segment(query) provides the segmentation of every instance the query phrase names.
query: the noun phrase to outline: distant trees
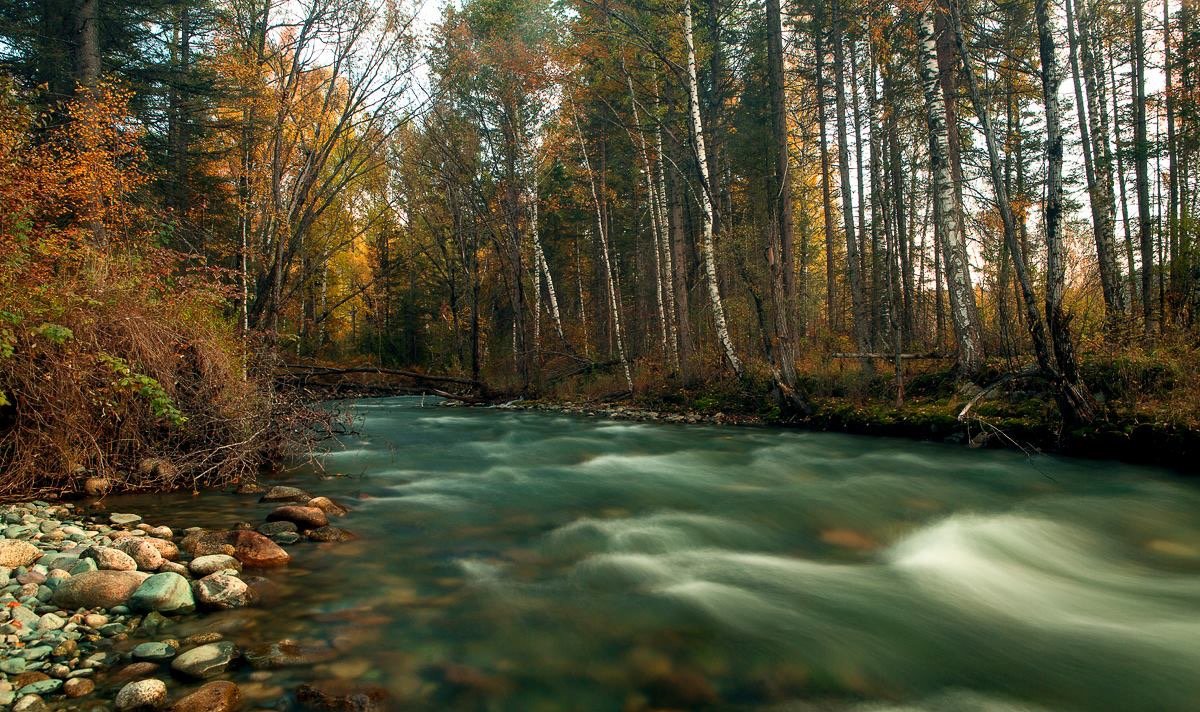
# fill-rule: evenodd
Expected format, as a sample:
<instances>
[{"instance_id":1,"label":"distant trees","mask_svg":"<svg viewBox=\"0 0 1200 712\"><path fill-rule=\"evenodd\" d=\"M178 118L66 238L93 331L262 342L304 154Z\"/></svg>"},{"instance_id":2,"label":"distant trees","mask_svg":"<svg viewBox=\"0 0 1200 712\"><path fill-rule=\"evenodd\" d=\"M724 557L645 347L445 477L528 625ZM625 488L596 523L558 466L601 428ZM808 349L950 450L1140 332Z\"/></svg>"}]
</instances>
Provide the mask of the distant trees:
<instances>
[{"instance_id":1,"label":"distant trees","mask_svg":"<svg viewBox=\"0 0 1200 712\"><path fill-rule=\"evenodd\" d=\"M0 66L46 107L100 80L128 85L152 182L142 193L158 215L161 241L187 254L189 264L218 267L241 327L305 356L352 356L466 372L536 392L573 373L599 374L622 392L723 374L768 381L788 408L803 408L805 374L837 352L867 365L930 352L953 360L958 378L982 382L1001 358L1007 369L1028 362L1057 386L1067 417L1086 421L1091 405L1081 382L1081 344L1193 338L1200 285L1197 251L1197 21L1191 4L1103 3L1092 0L940 0L926 7L889 7L847 0L622 0L608 3L472 0L445 11L425 47L400 6L355 0L96 3L92 0L15 1L0 8Z\"/></svg>"}]
</instances>

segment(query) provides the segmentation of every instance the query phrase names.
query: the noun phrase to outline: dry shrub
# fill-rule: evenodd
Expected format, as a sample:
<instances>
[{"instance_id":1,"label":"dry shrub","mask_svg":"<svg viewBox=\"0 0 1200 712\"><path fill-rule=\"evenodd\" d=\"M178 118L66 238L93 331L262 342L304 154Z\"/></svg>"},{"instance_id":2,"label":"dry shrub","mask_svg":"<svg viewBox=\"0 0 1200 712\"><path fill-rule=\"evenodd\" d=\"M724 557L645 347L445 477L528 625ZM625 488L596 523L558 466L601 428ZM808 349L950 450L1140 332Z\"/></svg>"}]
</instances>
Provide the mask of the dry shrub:
<instances>
[{"instance_id":1,"label":"dry shrub","mask_svg":"<svg viewBox=\"0 0 1200 712\"><path fill-rule=\"evenodd\" d=\"M53 310L27 300L8 322L10 356L0 362L0 387L10 405L0 410L0 497L12 497L37 490L80 491L87 477L110 478L114 490L148 490L225 484L255 473L267 454L282 447L276 417L287 405L275 401L268 386L253 376L243 377L243 358L233 333L199 291L152 295L129 273L139 268L137 261L97 258L106 281L72 280L68 292L56 295Z\"/></svg>"},{"instance_id":2,"label":"dry shrub","mask_svg":"<svg viewBox=\"0 0 1200 712\"><path fill-rule=\"evenodd\" d=\"M24 108L32 103L0 80L0 498L82 490L87 477L107 477L113 490L165 489L229 483L252 473L304 429L291 420L298 412L277 398L227 319L228 301L216 271L190 268L188 257L158 246L157 223L139 192L148 182L138 128L126 120L129 93L105 85L40 117Z\"/></svg>"}]
</instances>

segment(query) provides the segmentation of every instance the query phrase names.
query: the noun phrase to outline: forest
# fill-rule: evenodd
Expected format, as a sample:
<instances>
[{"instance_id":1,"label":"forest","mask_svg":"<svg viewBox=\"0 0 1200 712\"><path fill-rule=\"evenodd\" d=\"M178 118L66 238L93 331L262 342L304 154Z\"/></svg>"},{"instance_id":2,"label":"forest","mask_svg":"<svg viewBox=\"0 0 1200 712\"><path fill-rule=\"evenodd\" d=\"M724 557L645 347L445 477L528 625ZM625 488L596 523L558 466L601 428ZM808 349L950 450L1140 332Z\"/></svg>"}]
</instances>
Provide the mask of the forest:
<instances>
[{"instance_id":1,"label":"forest","mask_svg":"<svg viewBox=\"0 0 1200 712\"><path fill-rule=\"evenodd\" d=\"M1200 24L1190 3L1083 0L792 1L466 0L439 7L388 0L10 0L0 5L0 456L7 491L41 478L70 490L83 472L128 470L132 487L237 480L304 418L277 387L282 374L401 373L410 392L426 390L470 399L623 402L655 409L734 413L835 428L926 434L970 416L998 439L1050 442L1074 431L1103 455L1134 446L1186 456L1200 426L1198 112Z\"/></svg>"}]
</instances>

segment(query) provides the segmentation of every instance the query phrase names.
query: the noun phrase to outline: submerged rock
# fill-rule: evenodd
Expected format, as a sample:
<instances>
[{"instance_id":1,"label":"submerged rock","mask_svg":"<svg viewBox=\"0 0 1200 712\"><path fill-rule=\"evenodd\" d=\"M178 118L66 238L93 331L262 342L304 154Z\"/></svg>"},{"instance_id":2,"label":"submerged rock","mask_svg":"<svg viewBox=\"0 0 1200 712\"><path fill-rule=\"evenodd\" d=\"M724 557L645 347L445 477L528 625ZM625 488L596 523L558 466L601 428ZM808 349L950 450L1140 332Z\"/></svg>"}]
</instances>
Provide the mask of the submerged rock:
<instances>
[{"instance_id":1,"label":"submerged rock","mask_svg":"<svg viewBox=\"0 0 1200 712\"><path fill-rule=\"evenodd\" d=\"M357 686L341 681L322 681L314 683L301 685L296 691L296 698L299 703L309 709L319 712L373 712L384 710L388 695L384 688L376 686Z\"/></svg>"},{"instance_id":2,"label":"submerged rock","mask_svg":"<svg viewBox=\"0 0 1200 712\"><path fill-rule=\"evenodd\" d=\"M297 525L290 521L269 521L258 526L255 530L266 536L271 537L284 533L294 533L298 531Z\"/></svg>"},{"instance_id":3,"label":"submerged rock","mask_svg":"<svg viewBox=\"0 0 1200 712\"><path fill-rule=\"evenodd\" d=\"M302 503L307 502L313 498L311 494L299 488L286 486L273 486L260 498L260 502L287 502Z\"/></svg>"},{"instance_id":4,"label":"submerged rock","mask_svg":"<svg viewBox=\"0 0 1200 712\"><path fill-rule=\"evenodd\" d=\"M351 541L357 538L354 534L338 527L332 526L324 526L310 531L306 534L311 540L321 542L340 542Z\"/></svg>"},{"instance_id":5,"label":"submerged rock","mask_svg":"<svg viewBox=\"0 0 1200 712\"><path fill-rule=\"evenodd\" d=\"M287 639L270 644L255 647L246 651L245 656L252 666L259 669L273 669L296 666L306 666L329 661L336 658L338 654L336 650L326 643L314 641L299 641Z\"/></svg>"},{"instance_id":6,"label":"submerged rock","mask_svg":"<svg viewBox=\"0 0 1200 712\"><path fill-rule=\"evenodd\" d=\"M168 660L176 656L177 650L174 646L164 642L148 642L137 645L131 653L132 657L136 660L141 660L158 662Z\"/></svg>"},{"instance_id":7,"label":"submerged rock","mask_svg":"<svg viewBox=\"0 0 1200 712\"><path fill-rule=\"evenodd\" d=\"M171 707L171 712L232 712L240 707L242 699L241 693L237 685L228 681L213 681L204 685L198 690L176 701Z\"/></svg>"},{"instance_id":8,"label":"submerged rock","mask_svg":"<svg viewBox=\"0 0 1200 712\"><path fill-rule=\"evenodd\" d=\"M203 679L213 677L225 671L234 658L236 649L232 642L222 642L206 644L185 652L175 658L171 665L172 670L190 678Z\"/></svg>"},{"instance_id":9,"label":"submerged rock","mask_svg":"<svg viewBox=\"0 0 1200 712\"><path fill-rule=\"evenodd\" d=\"M150 575L145 572L104 570L80 573L64 581L55 591L51 603L63 609L89 608L112 608L124 603Z\"/></svg>"}]
</instances>

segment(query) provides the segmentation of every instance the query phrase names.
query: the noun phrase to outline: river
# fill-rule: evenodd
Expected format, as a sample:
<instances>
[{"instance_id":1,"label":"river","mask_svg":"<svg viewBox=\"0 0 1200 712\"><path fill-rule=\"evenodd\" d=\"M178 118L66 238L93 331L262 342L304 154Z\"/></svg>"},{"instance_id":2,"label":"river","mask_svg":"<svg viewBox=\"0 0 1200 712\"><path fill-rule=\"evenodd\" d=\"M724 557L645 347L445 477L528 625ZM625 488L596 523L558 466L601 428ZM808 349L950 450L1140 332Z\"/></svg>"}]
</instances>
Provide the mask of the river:
<instances>
[{"instance_id":1,"label":"river","mask_svg":"<svg viewBox=\"0 0 1200 712\"><path fill-rule=\"evenodd\" d=\"M215 627L247 647L290 637L312 654L295 668L234 674L252 700L266 704L305 680L341 677L384 688L397 708L518 710L769 709L872 710L1193 710L1200 706L1200 490L1194 482L1145 467L888 439L756 428L635 423L533 412L431 407L415 397L358 401L359 429L323 457L324 475L305 468L282 481L346 502L354 510L337 523L361 537L351 543L295 545L290 568L266 574L272 583L261 606L179 623L179 635ZM251 497L216 494L112 498L113 510L142 512L166 524L222 526L261 520L272 507Z\"/></svg>"}]
</instances>

